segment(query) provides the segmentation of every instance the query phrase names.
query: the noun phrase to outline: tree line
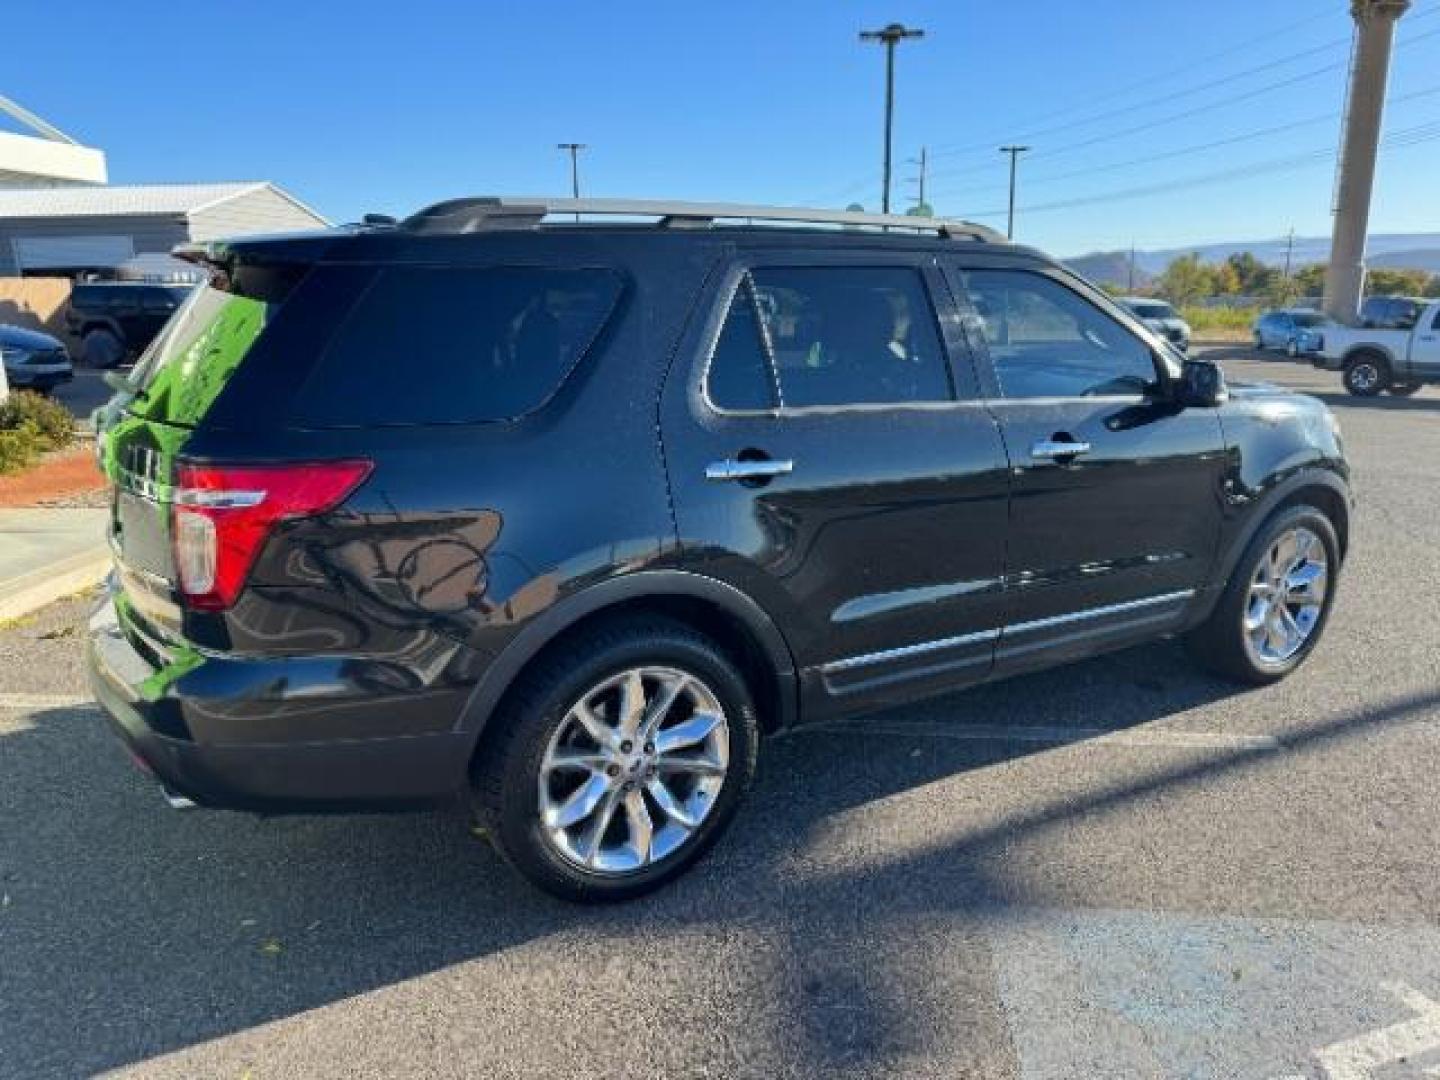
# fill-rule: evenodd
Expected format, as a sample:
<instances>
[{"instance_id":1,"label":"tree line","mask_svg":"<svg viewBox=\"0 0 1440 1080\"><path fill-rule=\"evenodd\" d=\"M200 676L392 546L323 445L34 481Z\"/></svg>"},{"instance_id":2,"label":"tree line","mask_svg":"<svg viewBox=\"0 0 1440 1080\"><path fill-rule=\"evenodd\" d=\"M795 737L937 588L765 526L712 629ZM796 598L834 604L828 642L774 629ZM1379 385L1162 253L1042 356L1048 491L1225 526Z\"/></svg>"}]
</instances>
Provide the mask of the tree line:
<instances>
[{"instance_id":1,"label":"tree line","mask_svg":"<svg viewBox=\"0 0 1440 1080\"><path fill-rule=\"evenodd\" d=\"M1305 264L1297 268L1287 277L1281 268L1263 262L1249 252L1239 252L1218 263L1203 262L1197 254L1182 255L1172 260L1154 283L1155 290L1176 305L1188 305L1211 297L1238 296L1257 298L1272 306L1285 306L1304 298L1322 297L1326 266L1322 263ZM1440 276L1424 270L1373 268L1367 272L1366 289L1368 295L1440 296Z\"/></svg>"}]
</instances>

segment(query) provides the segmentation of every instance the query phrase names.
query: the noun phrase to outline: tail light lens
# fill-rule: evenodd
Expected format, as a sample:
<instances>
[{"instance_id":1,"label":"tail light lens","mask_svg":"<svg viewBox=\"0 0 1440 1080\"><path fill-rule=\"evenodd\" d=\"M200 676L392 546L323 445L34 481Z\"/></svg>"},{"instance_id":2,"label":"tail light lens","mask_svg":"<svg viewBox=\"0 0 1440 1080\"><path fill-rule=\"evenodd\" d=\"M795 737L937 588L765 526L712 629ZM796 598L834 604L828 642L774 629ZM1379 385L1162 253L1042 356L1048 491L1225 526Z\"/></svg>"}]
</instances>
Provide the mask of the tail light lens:
<instances>
[{"instance_id":1,"label":"tail light lens","mask_svg":"<svg viewBox=\"0 0 1440 1080\"><path fill-rule=\"evenodd\" d=\"M189 606L202 610L223 610L231 606L243 588L255 558L276 524L284 520L321 514L340 504L367 478L373 466L365 459L280 466L212 466L180 463L172 511L172 533L179 587Z\"/></svg>"}]
</instances>

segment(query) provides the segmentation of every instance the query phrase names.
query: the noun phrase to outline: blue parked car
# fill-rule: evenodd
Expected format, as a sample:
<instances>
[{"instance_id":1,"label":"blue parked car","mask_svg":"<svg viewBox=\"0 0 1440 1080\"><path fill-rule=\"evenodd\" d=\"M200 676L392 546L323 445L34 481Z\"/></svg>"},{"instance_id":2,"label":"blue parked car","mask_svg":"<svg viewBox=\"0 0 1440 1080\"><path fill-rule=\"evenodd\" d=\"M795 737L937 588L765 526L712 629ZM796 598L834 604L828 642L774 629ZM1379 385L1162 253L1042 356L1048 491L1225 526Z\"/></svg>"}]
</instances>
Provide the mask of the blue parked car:
<instances>
[{"instance_id":1,"label":"blue parked car","mask_svg":"<svg viewBox=\"0 0 1440 1080\"><path fill-rule=\"evenodd\" d=\"M1257 351L1272 349L1282 350L1291 358L1314 355L1322 349L1324 344L1323 328L1329 321L1325 315L1316 311L1304 309L1283 309L1262 313L1253 327L1254 344Z\"/></svg>"}]
</instances>

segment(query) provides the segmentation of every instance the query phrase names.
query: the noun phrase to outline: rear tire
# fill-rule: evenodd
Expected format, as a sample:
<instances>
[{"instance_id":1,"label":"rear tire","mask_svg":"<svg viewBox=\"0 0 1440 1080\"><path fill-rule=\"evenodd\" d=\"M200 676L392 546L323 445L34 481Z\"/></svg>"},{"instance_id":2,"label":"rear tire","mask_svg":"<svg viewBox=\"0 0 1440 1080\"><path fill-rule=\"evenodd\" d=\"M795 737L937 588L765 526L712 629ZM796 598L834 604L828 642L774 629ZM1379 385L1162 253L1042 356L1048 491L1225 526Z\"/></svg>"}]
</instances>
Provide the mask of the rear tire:
<instances>
[{"instance_id":1,"label":"rear tire","mask_svg":"<svg viewBox=\"0 0 1440 1080\"><path fill-rule=\"evenodd\" d=\"M1300 355L1298 344L1293 338L1287 343L1286 350L1286 355L1291 359L1298 359Z\"/></svg>"},{"instance_id":2,"label":"rear tire","mask_svg":"<svg viewBox=\"0 0 1440 1080\"><path fill-rule=\"evenodd\" d=\"M1186 636L1186 648L1198 663L1224 678L1253 685L1269 684L1284 678L1304 662L1321 639L1332 607L1340 568L1339 541L1333 525L1323 512L1307 503L1283 508L1265 522L1245 549L1210 616Z\"/></svg>"},{"instance_id":3,"label":"rear tire","mask_svg":"<svg viewBox=\"0 0 1440 1080\"><path fill-rule=\"evenodd\" d=\"M100 369L112 368L119 365L124 356L124 348L119 338L109 330L101 329L93 329L85 333L82 342L82 350L85 362L90 367Z\"/></svg>"},{"instance_id":4,"label":"rear tire","mask_svg":"<svg viewBox=\"0 0 1440 1080\"><path fill-rule=\"evenodd\" d=\"M1376 396L1388 387L1391 381L1388 363L1381 357L1372 353L1363 353L1351 359L1344 366L1343 383L1347 391L1354 396L1367 398Z\"/></svg>"},{"instance_id":5,"label":"rear tire","mask_svg":"<svg viewBox=\"0 0 1440 1080\"><path fill-rule=\"evenodd\" d=\"M1254 350L1257 352L1264 352L1265 348L1263 338L1258 332L1253 335L1253 340Z\"/></svg>"},{"instance_id":6,"label":"rear tire","mask_svg":"<svg viewBox=\"0 0 1440 1080\"><path fill-rule=\"evenodd\" d=\"M683 624L657 617L637 617L587 630L530 672L491 722L495 735L483 744L472 771L474 813L502 856L533 884L556 897L579 902L617 902L649 893L683 872L707 851L730 822L756 771L759 728L751 692L733 661L714 642Z\"/></svg>"}]
</instances>

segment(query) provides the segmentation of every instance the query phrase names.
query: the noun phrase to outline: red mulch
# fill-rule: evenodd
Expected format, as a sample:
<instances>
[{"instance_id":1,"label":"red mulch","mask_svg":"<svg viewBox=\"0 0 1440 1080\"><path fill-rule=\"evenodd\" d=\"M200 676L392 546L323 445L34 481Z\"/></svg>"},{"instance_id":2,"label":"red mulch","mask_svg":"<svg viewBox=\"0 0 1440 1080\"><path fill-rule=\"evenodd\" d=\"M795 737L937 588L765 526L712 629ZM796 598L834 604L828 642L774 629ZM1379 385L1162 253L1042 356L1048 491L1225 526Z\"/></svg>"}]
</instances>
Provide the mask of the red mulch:
<instances>
[{"instance_id":1,"label":"red mulch","mask_svg":"<svg viewBox=\"0 0 1440 1080\"><path fill-rule=\"evenodd\" d=\"M78 448L48 455L35 465L21 472L0 477L0 508L29 507L105 488L106 481L96 465L93 447L88 444Z\"/></svg>"}]
</instances>

